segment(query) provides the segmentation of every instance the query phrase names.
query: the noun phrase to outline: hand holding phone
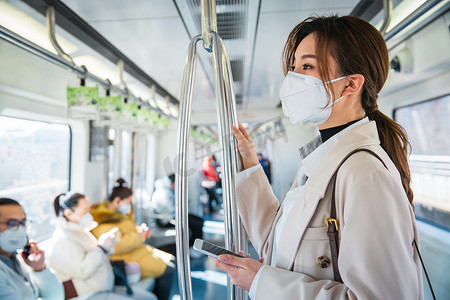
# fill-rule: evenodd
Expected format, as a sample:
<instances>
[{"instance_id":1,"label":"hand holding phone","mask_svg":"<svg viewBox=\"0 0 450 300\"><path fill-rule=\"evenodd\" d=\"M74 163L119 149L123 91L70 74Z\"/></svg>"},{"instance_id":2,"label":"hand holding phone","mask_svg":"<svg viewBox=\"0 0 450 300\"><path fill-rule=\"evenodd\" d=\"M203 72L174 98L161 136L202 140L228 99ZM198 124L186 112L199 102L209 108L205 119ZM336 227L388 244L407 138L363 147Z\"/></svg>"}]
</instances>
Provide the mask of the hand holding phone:
<instances>
[{"instance_id":1,"label":"hand holding phone","mask_svg":"<svg viewBox=\"0 0 450 300\"><path fill-rule=\"evenodd\" d=\"M45 269L46 268L45 261L45 255L43 250L39 249L36 243L30 241L28 245L24 247L24 249L22 253L22 257L25 263L26 264L30 266L33 270L34 271L39 272Z\"/></svg>"},{"instance_id":2,"label":"hand holding phone","mask_svg":"<svg viewBox=\"0 0 450 300\"><path fill-rule=\"evenodd\" d=\"M208 242L197 238L194 243L193 248L198 251L203 253L214 258L218 259L219 256L225 254L232 255L234 256L243 258L244 257L240 255L228 250L211 243Z\"/></svg>"},{"instance_id":3,"label":"hand holding phone","mask_svg":"<svg viewBox=\"0 0 450 300\"><path fill-rule=\"evenodd\" d=\"M118 227L114 227L114 228L107 232L102 234L99 238L98 241L98 245L111 255L114 253L114 247L118 242L120 240L119 235L119 229Z\"/></svg>"}]
</instances>

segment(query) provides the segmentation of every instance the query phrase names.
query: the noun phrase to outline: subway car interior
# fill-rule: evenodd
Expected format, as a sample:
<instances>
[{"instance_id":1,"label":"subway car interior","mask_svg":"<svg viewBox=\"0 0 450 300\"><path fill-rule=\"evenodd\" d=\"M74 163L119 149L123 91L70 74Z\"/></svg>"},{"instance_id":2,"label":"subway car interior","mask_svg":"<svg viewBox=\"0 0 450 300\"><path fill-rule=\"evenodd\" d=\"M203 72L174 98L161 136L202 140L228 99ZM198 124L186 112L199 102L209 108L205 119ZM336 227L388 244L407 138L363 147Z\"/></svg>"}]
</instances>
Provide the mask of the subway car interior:
<instances>
[{"instance_id":1,"label":"subway car interior","mask_svg":"<svg viewBox=\"0 0 450 300\"><path fill-rule=\"evenodd\" d=\"M16 199L26 212L28 238L45 251L47 268L50 244L57 222L53 200L58 194L83 193L90 205L96 207L109 199L120 177L132 192L132 215L137 225L144 224L150 228L144 243L173 255L176 268L168 287L169 299L247 299L248 294L235 286L225 272L216 267L214 261L192 247L192 237L198 237L235 252L242 250L255 259L260 259L255 246L248 240L235 203L235 178L242 165L230 127L239 121L248 132L274 194L281 204L294 182L300 161L299 148L319 134L316 124L293 124L283 111L279 94L284 78L282 63L283 48L292 28L310 16L351 15L367 21L379 30L387 45L390 63L389 75L379 95L378 109L405 128L410 144L408 158L414 200L413 204L420 240L420 249L436 299L450 299L450 104L450 0L319 0L315 1L285 0L0 0L0 198ZM133 285L153 292L155 282L142 276ZM424 299L434 299L424 274L423 279Z\"/></svg>"}]
</instances>

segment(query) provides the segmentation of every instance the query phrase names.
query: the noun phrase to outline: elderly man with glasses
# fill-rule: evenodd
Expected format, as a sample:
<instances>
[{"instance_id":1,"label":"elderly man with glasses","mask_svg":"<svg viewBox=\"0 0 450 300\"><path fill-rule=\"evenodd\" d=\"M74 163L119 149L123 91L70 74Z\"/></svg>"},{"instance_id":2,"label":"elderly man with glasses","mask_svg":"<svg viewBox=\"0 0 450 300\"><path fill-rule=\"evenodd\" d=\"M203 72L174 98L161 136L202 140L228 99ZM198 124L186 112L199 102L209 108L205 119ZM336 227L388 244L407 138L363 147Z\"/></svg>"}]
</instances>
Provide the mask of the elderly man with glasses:
<instances>
[{"instance_id":1,"label":"elderly man with glasses","mask_svg":"<svg viewBox=\"0 0 450 300\"><path fill-rule=\"evenodd\" d=\"M17 201L7 198L0 198L0 299L8 300L25 299L64 299L64 291L62 286L56 277L46 266L44 262L45 257L43 251L39 249L35 243L29 243L26 233L26 216L24 210Z\"/></svg>"}]
</instances>

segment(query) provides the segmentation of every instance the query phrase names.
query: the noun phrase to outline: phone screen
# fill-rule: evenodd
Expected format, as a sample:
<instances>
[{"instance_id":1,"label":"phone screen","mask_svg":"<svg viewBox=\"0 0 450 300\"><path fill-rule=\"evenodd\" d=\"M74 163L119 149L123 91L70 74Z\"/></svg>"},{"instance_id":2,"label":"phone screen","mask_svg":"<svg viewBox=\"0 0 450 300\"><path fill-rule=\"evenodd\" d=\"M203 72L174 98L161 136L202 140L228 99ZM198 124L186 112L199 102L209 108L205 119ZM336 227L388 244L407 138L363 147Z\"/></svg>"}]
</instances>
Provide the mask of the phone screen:
<instances>
[{"instance_id":1,"label":"phone screen","mask_svg":"<svg viewBox=\"0 0 450 300\"><path fill-rule=\"evenodd\" d=\"M206 254L217 258L217 257L221 255L226 254L232 255L238 257L244 257L240 255L216 245L203 240L197 239L195 244L194 245L194 249L198 250ZM202 243L200 248L198 247L200 243L197 243L197 240L204 243Z\"/></svg>"}]
</instances>

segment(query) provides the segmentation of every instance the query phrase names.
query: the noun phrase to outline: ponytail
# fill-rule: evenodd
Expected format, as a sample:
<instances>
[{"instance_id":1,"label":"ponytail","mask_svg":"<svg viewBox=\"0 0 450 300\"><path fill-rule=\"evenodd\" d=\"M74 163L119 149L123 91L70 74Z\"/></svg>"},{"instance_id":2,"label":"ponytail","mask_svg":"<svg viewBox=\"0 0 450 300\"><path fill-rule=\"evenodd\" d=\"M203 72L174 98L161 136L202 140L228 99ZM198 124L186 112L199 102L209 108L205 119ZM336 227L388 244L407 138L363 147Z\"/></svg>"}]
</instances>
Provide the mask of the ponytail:
<instances>
[{"instance_id":1,"label":"ponytail","mask_svg":"<svg viewBox=\"0 0 450 300\"><path fill-rule=\"evenodd\" d=\"M413 205L413 192L410 186L411 176L407 156L410 145L404 128L393 120L378 110L366 114L370 118L368 119L375 121L376 123L381 145L395 165L400 174L403 188L411 205Z\"/></svg>"},{"instance_id":2,"label":"ponytail","mask_svg":"<svg viewBox=\"0 0 450 300\"><path fill-rule=\"evenodd\" d=\"M80 199L85 198L85 195L78 193L66 192L68 193L62 193L56 196L54 200L54 208L56 216L64 215L63 214L64 210L67 209L71 209L71 210L75 209L78 205Z\"/></svg>"}]
</instances>

